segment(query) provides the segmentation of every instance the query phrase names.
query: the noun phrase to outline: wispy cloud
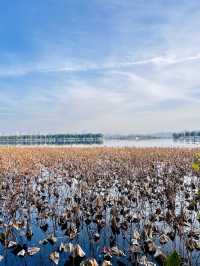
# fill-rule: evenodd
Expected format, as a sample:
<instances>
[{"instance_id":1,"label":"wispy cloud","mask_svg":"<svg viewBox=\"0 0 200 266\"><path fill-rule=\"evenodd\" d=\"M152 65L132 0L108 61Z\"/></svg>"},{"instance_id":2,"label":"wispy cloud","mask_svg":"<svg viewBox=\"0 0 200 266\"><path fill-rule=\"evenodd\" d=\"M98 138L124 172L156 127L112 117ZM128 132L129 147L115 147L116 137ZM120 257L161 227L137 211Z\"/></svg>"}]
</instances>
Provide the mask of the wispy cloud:
<instances>
[{"instance_id":1,"label":"wispy cloud","mask_svg":"<svg viewBox=\"0 0 200 266\"><path fill-rule=\"evenodd\" d=\"M146 65L150 65L162 67L179 64L188 63L194 61L200 61L200 53L196 53L196 54L184 57L166 56L157 56L150 58L140 60L130 61L118 61L99 63L91 63L93 62L86 63L86 62L74 64L73 62L66 64L62 61L69 61L62 59L61 65L55 65L50 63L50 66L45 66L47 65L45 62L43 63L34 64L30 66L23 65L21 66L10 67L0 68L0 77L13 76L20 76L32 74L37 73L47 73L78 72L82 72L102 70L114 70L126 68L134 66Z\"/></svg>"}]
</instances>

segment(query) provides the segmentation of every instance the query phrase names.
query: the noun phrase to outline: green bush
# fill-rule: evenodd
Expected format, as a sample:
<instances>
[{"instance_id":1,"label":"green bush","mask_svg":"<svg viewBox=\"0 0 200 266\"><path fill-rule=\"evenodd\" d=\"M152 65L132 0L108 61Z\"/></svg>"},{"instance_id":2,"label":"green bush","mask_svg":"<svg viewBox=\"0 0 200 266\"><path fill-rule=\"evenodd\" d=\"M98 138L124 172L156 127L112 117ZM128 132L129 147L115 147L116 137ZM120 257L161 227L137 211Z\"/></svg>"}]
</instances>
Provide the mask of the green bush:
<instances>
[{"instance_id":1,"label":"green bush","mask_svg":"<svg viewBox=\"0 0 200 266\"><path fill-rule=\"evenodd\" d=\"M197 155L196 153L194 160L192 164L192 168L195 172L199 172L200 170L200 153L198 153Z\"/></svg>"},{"instance_id":2,"label":"green bush","mask_svg":"<svg viewBox=\"0 0 200 266\"><path fill-rule=\"evenodd\" d=\"M164 266L180 266L181 264L181 258L179 254L178 255L177 251L173 251L166 259Z\"/></svg>"}]
</instances>

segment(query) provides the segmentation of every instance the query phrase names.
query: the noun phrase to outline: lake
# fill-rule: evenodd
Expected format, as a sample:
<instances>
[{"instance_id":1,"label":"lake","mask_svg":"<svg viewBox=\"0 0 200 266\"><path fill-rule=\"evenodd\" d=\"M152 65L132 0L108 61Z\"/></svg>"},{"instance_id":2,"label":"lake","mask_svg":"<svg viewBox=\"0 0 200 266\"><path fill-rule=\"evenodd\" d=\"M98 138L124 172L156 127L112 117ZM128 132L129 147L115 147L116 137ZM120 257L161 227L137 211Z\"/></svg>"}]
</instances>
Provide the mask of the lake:
<instances>
[{"instance_id":1,"label":"lake","mask_svg":"<svg viewBox=\"0 0 200 266\"><path fill-rule=\"evenodd\" d=\"M105 139L103 144L83 144L63 145L17 145L16 147L53 147L51 148L60 147L110 147L143 147L141 148L150 147L161 147L165 148L169 147L190 148L196 148L200 147L200 142L196 141L175 141L172 139L153 139L133 140L129 140L109 139ZM2 147L7 147L7 145L0 145ZM14 145L10 147L14 147L16 146Z\"/></svg>"},{"instance_id":2,"label":"lake","mask_svg":"<svg viewBox=\"0 0 200 266\"><path fill-rule=\"evenodd\" d=\"M105 146L112 147L125 147L123 146L132 147L185 147L191 148L200 147L200 142L186 141L175 141L172 139L151 139L149 140L105 140L103 145Z\"/></svg>"},{"instance_id":3,"label":"lake","mask_svg":"<svg viewBox=\"0 0 200 266\"><path fill-rule=\"evenodd\" d=\"M116 139L110 140L106 139L103 144L97 145L72 145L72 147L103 147L101 146L108 147L144 147L142 148L149 147L171 147L196 148L200 147L200 142L188 141L175 141L172 139L157 139L137 140L120 140Z\"/></svg>"}]
</instances>

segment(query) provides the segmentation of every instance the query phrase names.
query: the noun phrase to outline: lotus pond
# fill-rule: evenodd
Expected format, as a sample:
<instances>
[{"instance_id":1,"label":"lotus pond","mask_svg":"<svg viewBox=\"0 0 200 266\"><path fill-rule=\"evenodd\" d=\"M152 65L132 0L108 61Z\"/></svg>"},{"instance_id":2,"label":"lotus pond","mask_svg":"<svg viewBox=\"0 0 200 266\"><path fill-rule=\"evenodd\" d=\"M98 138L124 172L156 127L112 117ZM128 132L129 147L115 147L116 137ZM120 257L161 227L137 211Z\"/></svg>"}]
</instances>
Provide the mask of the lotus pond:
<instances>
[{"instance_id":1,"label":"lotus pond","mask_svg":"<svg viewBox=\"0 0 200 266\"><path fill-rule=\"evenodd\" d=\"M99 148L0 148L0 265L14 266L25 265L59 265L72 266L79 265L83 266L136 265L146 266L161 265L200 265L200 172L198 168L198 158L194 159L199 150L195 149L171 148Z\"/></svg>"}]
</instances>

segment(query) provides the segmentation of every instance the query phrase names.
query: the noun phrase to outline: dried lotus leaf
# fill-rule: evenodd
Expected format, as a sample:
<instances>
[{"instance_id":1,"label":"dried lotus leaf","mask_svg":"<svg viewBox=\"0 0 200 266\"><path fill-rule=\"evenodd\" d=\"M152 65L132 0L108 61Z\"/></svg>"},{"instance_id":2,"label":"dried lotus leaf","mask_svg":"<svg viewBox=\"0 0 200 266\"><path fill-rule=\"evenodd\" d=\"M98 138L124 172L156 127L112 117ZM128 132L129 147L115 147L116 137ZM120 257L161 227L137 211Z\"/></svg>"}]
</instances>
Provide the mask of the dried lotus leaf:
<instances>
[{"instance_id":1,"label":"dried lotus leaf","mask_svg":"<svg viewBox=\"0 0 200 266\"><path fill-rule=\"evenodd\" d=\"M69 243L65 244L65 252L67 252L72 253L74 250L74 245L72 243Z\"/></svg>"},{"instance_id":2,"label":"dried lotus leaf","mask_svg":"<svg viewBox=\"0 0 200 266\"><path fill-rule=\"evenodd\" d=\"M18 222L14 222L10 225L17 230L21 229L20 228L20 223Z\"/></svg>"},{"instance_id":3,"label":"dried lotus leaf","mask_svg":"<svg viewBox=\"0 0 200 266\"><path fill-rule=\"evenodd\" d=\"M46 239L50 242L49 243L53 245L54 244L57 242L57 238L53 235L51 235Z\"/></svg>"},{"instance_id":4,"label":"dried lotus leaf","mask_svg":"<svg viewBox=\"0 0 200 266\"><path fill-rule=\"evenodd\" d=\"M104 260L102 264L102 266L112 266L112 263L110 261Z\"/></svg>"},{"instance_id":5,"label":"dried lotus leaf","mask_svg":"<svg viewBox=\"0 0 200 266\"><path fill-rule=\"evenodd\" d=\"M65 245L61 242L59 249L60 252L64 252L65 248Z\"/></svg>"},{"instance_id":6,"label":"dried lotus leaf","mask_svg":"<svg viewBox=\"0 0 200 266\"><path fill-rule=\"evenodd\" d=\"M59 253L55 251L51 253L49 257L50 260L53 261L57 266L59 262Z\"/></svg>"},{"instance_id":7,"label":"dried lotus leaf","mask_svg":"<svg viewBox=\"0 0 200 266\"><path fill-rule=\"evenodd\" d=\"M193 251L195 248L195 241L191 238L190 238L186 240L186 246L189 251Z\"/></svg>"},{"instance_id":8,"label":"dried lotus leaf","mask_svg":"<svg viewBox=\"0 0 200 266\"><path fill-rule=\"evenodd\" d=\"M7 246L9 247L7 248L11 248L17 245L18 244L14 241L9 241Z\"/></svg>"},{"instance_id":9,"label":"dried lotus leaf","mask_svg":"<svg viewBox=\"0 0 200 266\"><path fill-rule=\"evenodd\" d=\"M159 248L157 248L155 253L154 256L154 257L159 264L160 265L164 265L165 261L167 257Z\"/></svg>"},{"instance_id":10,"label":"dried lotus leaf","mask_svg":"<svg viewBox=\"0 0 200 266\"><path fill-rule=\"evenodd\" d=\"M195 248L198 250L200 250L200 241L195 241Z\"/></svg>"},{"instance_id":11,"label":"dried lotus leaf","mask_svg":"<svg viewBox=\"0 0 200 266\"><path fill-rule=\"evenodd\" d=\"M0 219L0 228L4 226L4 223L2 219Z\"/></svg>"},{"instance_id":12,"label":"dried lotus leaf","mask_svg":"<svg viewBox=\"0 0 200 266\"><path fill-rule=\"evenodd\" d=\"M1 232L0 235L0 242L5 243L6 237L5 233L3 232Z\"/></svg>"},{"instance_id":13,"label":"dried lotus leaf","mask_svg":"<svg viewBox=\"0 0 200 266\"><path fill-rule=\"evenodd\" d=\"M30 239L31 241L31 239L33 235L33 234L32 230L28 230L26 233L27 240L28 239Z\"/></svg>"},{"instance_id":14,"label":"dried lotus leaf","mask_svg":"<svg viewBox=\"0 0 200 266\"><path fill-rule=\"evenodd\" d=\"M94 241L97 242L100 240L100 234L99 233L95 233L93 239L94 237Z\"/></svg>"},{"instance_id":15,"label":"dried lotus leaf","mask_svg":"<svg viewBox=\"0 0 200 266\"><path fill-rule=\"evenodd\" d=\"M156 252L156 248L157 248L155 243L151 240L147 240L145 243L145 250L150 253L155 253Z\"/></svg>"},{"instance_id":16,"label":"dried lotus leaf","mask_svg":"<svg viewBox=\"0 0 200 266\"><path fill-rule=\"evenodd\" d=\"M161 244L165 244L170 240L168 236L164 234L162 234L159 239L159 240Z\"/></svg>"},{"instance_id":17,"label":"dried lotus leaf","mask_svg":"<svg viewBox=\"0 0 200 266\"><path fill-rule=\"evenodd\" d=\"M132 253L140 253L141 252L141 248L138 242L136 241L132 241L132 243L130 247L129 248L129 252Z\"/></svg>"},{"instance_id":18,"label":"dried lotus leaf","mask_svg":"<svg viewBox=\"0 0 200 266\"><path fill-rule=\"evenodd\" d=\"M44 245L48 243L48 240L46 239L42 239L44 240L40 240L39 243L39 244L43 244Z\"/></svg>"},{"instance_id":19,"label":"dried lotus leaf","mask_svg":"<svg viewBox=\"0 0 200 266\"><path fill-rule=\"evenodd\" d=\"M111 254L114 256L125 256L124 252L121 250L116 246L114 247L112 247L111 250Z\"/></svg>"},{"instance_id":20,"label":"dried lotus leaf","mask_svg":"<svg viewBox=\"0 0 200 266\"><path fill-rule=\"evenodd\" d=\"M147 257L145 255L143 256L139 259L139 265L142 266L155 266L157 265L152 262L148 261Z\"/></svg>"},{"instance_id":21,"label":"dried lotus leaf","mask_svg":"<svg viewBox=\"0 0 200 266\"><path fill-rule=\"evenodd\" d=\"M73 245L74 244L70 243L65 244L61 242L59 249L60 252L67 252L72 253L73 251Z\"/></svg>"},{"instance_id":22,"label":"dried lotus leaf","mask_svg":"<svg viewBox=\"0 0 200 266\"><path fill-rule=\"evenodd\" d=\"M40 227L45 233L48 229L48 224L46 223L40 226Z\"/></svg>"},{"instance_id":23,"label":"dried lotus leaf","mask_svg":"<svg viewBox=\"0 0 200 266\"><path fill-rule=\"evenodd\" d=\"M40 251L40 248L38 247L29 247L27 251L28 255L31 256L35 255L36 254Z\"/></svg>"},{"instance_id":24,"label":"dried lotus leaf","mask_svg":"<svg viewBox=\"0 0 200 266\"><path fill-rule=\"evenodd\" d=\"M84 257L85 255L85 254L81 247L80 248L80 244L79 246L78 244L74 246L73 250L72 254L73 253L72 255L74 258L78 256L80 257Z\"/></svg>"},{"instance_id":25,"label":"dried lotus leaf","mask_svg":"<svg viewBox=\"0 0 200 266\"><path fill-rule=\"evenodd\" d=\"M141 237L139 232L136 230L134 230L133 237L134 239L139 240L140 240Z\"/></svg>"},{"instance_id":26,"label":"dried lotus leaf","mask_svg":"<svg viewBox=\"0 0 200 266\"><path fill-rule=\"evenodd\" d=\"M80 266L98 266L98 265L97 261L93 258L89 259L88 259L81 262Z\"/></svg>"},{"instance_id":27,"label":"dried lotus leaf","mask_svg":"<svg viewBox=\"0 0 200 266\"><path fill-rule=\"evenodd\" d=\"M17 257L18 256L24 257L26 253L27 252L23 249L17 253Z\"/></svg>"}]
</instances>

